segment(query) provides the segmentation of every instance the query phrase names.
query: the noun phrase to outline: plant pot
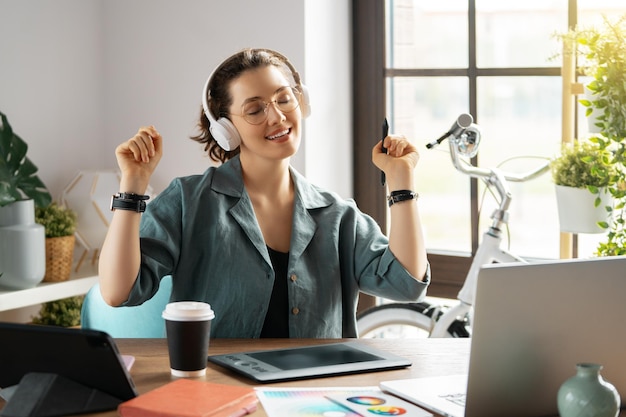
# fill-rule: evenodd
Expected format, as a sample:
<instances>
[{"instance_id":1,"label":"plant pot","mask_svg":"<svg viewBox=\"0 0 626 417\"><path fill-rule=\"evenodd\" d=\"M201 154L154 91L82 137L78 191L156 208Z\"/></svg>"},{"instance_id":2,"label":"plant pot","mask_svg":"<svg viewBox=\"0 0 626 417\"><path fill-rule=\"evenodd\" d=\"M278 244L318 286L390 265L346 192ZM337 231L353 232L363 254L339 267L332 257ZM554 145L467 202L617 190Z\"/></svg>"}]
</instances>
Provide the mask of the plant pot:
<instances>
[{"instance_id":1,"label":"plant pot","mask_svg":"<svg viewBox=\"0 0 626 417\"><path fill-rule=\"evenodd\" d=\"M45 248L45 230L42 225L35 223L34 200L20 200L7 205L0 208L0 286L12 289L21 289L32 288L41 282L44 278L46 265Z\"/></svg>"},{"instance_id":2,"label":"plant pot","mask_svg":"<svg viewBox=\"0 0 626 417\"><path fill-rule=\"evenodd\" d=\"M578 188L566 186L555 185L558 212L560 228L561 232L578 233L587 233L592 234L605 232L605 230L598 226L598 222L605 222L609 220L609 214L606 210L606 206L612 206L612 196L604 189L600 194L601 202L597 207L593 206L597 195L590 192L584 188Z\"/></svg>"},{"instance_id":3,"label":"plant pot","mask_svg":"<svg viewBox=\"0 0 626 417\"><path fill-rule=\"evenodd\" d=\"M75 235L50 238L46 238L45 242L46 250L46 270L43 282L56 282L65 281L69 279L71 273L75 243Z\"/></svg>"}]
</instances>

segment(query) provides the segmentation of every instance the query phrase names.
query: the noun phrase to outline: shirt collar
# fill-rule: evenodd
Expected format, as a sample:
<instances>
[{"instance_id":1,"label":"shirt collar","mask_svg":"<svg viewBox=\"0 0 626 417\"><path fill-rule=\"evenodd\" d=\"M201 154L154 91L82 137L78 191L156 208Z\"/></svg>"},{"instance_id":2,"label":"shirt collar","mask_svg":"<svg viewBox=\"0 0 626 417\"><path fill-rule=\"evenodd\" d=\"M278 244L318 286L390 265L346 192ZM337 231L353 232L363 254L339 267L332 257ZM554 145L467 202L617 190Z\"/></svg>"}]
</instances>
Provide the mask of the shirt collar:
<instances>
[{"instance_id":1,"label":"shirt collar","mask_svg":"<svg viewBox=\"0 0 626 417\"><path fill-rule=\"evenodd\" d=\"M241 197L244 191L243 178L241 172L241 162L238 154L217 168L215 171L211 185L212 190L217 192L235 197ZM316 186L311 183L294 168L290 166L290 173L294 182L296 193L298 194L303 205L307 209L315 209L329 206L333 201Z\"/></svg>"}]
</instances>

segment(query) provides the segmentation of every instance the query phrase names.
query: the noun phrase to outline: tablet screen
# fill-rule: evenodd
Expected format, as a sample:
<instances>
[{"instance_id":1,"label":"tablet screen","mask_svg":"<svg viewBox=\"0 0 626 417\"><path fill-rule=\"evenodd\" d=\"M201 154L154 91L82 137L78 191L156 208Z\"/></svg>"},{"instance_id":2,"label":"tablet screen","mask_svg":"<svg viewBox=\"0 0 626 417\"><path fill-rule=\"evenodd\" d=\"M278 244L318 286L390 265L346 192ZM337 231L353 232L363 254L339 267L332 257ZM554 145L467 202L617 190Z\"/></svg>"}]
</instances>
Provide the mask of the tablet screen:
<instances>
[{"instance_id":1,"label":"tablet screen","mask_svg":"<svg viewBox=\"0 0 626 417\"><path fill-rule=\"evenodd\" d=\"M346 345L341 345L334 344L330 345L326 345L310 347L304 351L300 350L285 350L250 353L248 356L266 363L280 369L287 370L352 363L381 360L384 358L359 350L353 349Z\"/></svg>"},{"instance_id":2,"label":"tablet screen","mask_svg":"<svg viewBox=\"0 0 626 417\"><path fill-rule=\"evenodd\" d=\"M32 372L59 374L78 383L101 391L125 401L134 398L137 394L131 377L113 339L108 334L96 330L67 328L52 326L10 323L1 322L0 327L0 389L17 385L25 374Z\"/></svg>"}]
</instances>

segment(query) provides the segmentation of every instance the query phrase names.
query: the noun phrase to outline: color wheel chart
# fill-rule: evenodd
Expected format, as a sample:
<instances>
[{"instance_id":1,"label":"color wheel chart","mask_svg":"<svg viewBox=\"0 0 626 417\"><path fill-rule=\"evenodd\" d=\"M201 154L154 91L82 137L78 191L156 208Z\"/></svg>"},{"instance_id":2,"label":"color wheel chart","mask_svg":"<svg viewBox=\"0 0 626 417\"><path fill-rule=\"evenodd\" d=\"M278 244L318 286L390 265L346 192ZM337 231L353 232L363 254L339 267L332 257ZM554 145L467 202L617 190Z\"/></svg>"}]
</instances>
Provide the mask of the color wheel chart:
<instances>
[{"instance_id":1,"label":"color wheel chart","mask_svg":"<svg viewBox=\"0 0 626 417\"><path fill-rule=\"evenodd\" d=\"M432 414L415 405L402 400L398 398L382 392L378 387L349 387L327 388L271 388L259 387L255 390L268 416L273 417L367 417L390 416L415 417L432 417Z\"/></svg>"}]
</instances>

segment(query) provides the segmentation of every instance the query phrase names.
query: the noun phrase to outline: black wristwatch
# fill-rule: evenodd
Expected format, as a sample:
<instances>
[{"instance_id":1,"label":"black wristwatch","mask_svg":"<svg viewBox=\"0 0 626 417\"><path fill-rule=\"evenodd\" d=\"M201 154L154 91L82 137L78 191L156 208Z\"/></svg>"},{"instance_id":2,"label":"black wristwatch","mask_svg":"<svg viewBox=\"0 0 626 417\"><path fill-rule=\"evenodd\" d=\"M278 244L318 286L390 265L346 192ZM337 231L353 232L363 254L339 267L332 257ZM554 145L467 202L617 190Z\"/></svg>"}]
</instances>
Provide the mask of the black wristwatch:
<instances>
[{"instance_id":1,"label":"black wristwatch","mask_svg":"<svg viewBox=\"0 0 626 417\"><path fill-rule=\"evenodd\" d=\"M111 203L110 207L111 211L118 209L132 211L140 213L144 212L146 207L146 202L150 197L146 195L140 195L133 193L125 193L121 192L113 195L111 199Z\"/></svg>"},{"instance_id":2,"label":"black wristwatch","mask_svg":"<svg viewBox=\"0 0 626 417\"><path fill-rule=\"evenodd\" d=\"M418 194L410 190L400 190L396 191L392 191L387 198L389 207L396 203L409 200L416 199L418 198Z\"/></svg>"}]
</instances>

